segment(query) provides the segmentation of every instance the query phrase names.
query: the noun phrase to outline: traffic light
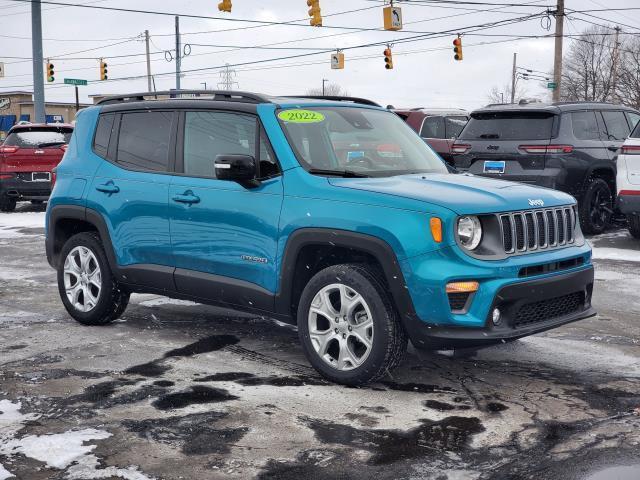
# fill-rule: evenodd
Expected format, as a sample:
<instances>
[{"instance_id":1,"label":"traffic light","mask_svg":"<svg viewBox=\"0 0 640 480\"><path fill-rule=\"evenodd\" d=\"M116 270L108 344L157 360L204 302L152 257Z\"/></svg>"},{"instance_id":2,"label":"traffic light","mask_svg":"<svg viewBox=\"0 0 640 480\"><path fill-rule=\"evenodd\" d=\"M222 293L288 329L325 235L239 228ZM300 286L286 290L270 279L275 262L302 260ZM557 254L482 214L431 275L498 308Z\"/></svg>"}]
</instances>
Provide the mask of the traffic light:
<instances>
[{"instance_id":1,"label":"traffic light","mask_svg":"<svg viewBox=\"0 0 640 480\"><path fill-rule=\"evenodd\" d=\"M322 22L321 11L319 3L319 0L307 0L307 4L310 8L307 14L311 17L310 22L310 26L322 26Z\"/></svg>"},{"instance_id":2,"label":"traffic light","mask_svg":"<svg viewBox=\"0 0 640 480\"><path fill-rule=\"evenodd\" d=\"M47 61L47 66L46 64L47 70L47 82L53 82L55 81L55 77L54 64L49 61Z\"/></svg>"},{"instance_id":3,"label":"traffic light","mask_svg":"<svg viewBox=\"0 0 640 480\"><path fill-rule=\"evenodd\" d=\"M458 37L453 41L455 56L454 54L454 59L457 61L462 61L463 59L462 39L460 35L458 35Z\"/></svg>"},{"instance_id":4,"label":"traffic light","mask_svg":"<svg viewBox=\"0 0 640 480\"><path fill-rule=\"evenodd\" d=\"M107 67L107 63L103 60L101 58L100 63L100 72L99 70L100 76L100 80L107 80L108 78L107 72L108 73Z\"/></svg>"},{"instance_id":5,"label":"traffic light","mask_svg":"<svg viewBox=\"0 0 640 480\"><path fill-rule=\"evenodd\" d=\"M388 69L393 69L393 65L392 52L390 47L388 47L384 50L385 64L385 68Z\"/></svg>"},{"instance_id":6,"label":"traffic light","mask_svg":"<svg viewBox=\"0 0 640 480\"><path fill-rule=\"evenodd\" d=\"M231 12L232 8L232 1L230 0L222 0L218 5L218 7L219 11L230 12Z\"/></svg>"}]
</instances>

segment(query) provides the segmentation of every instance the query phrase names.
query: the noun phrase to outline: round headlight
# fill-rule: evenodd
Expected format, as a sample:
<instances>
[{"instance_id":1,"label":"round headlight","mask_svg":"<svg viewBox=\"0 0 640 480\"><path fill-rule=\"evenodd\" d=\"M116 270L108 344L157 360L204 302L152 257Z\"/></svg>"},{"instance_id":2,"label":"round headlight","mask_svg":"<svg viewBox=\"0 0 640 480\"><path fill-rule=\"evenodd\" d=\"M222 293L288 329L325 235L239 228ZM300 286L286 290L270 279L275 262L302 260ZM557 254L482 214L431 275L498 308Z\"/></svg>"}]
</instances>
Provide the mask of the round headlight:
<instances>
[{"instance_id":1,"label":"round headlight","mask_svg":"<svg viewBox=\"0 0 640 480\"><path fill-rule=\"evenodd\" d=\"M482 236L482 228L479 219L474 216L463 216L458 221L457 233L460 244L467 250L474 250L480 243Z\"/></svg>"}]
</instances>

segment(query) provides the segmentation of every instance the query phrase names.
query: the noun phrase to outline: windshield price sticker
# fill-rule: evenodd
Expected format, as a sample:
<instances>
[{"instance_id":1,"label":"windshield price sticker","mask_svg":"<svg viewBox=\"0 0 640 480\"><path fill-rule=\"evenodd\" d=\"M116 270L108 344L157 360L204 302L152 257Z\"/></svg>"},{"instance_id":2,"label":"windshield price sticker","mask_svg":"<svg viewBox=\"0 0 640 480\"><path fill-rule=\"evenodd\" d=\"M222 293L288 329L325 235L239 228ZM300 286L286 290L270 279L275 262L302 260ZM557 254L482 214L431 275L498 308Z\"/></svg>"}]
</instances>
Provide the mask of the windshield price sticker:
<instances>
[{"instance_id":1,"label":"windshield price sticker","mask_svg":"<svg viewBox=\"0 0 640 480\"><path fill-rule=\"evenodd\" d=\"M286 122L295 123L317 123L321 122L325 120L325 116L321 113L316 111L309 110L295 109L285 110L278 113L278 118Z\"/></svg>"}]
</instances>

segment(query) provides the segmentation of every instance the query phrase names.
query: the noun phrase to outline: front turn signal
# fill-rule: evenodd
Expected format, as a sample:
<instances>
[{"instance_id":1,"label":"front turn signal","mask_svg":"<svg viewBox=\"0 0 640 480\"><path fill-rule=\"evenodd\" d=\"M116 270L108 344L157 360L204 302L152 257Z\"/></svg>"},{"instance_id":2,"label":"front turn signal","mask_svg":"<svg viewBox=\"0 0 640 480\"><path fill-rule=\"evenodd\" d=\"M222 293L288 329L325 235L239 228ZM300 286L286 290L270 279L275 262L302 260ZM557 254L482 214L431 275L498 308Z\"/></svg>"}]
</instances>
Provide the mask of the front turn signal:
<instances>
[{"instance_id":1,"label":"front turn signal","mask_svg":"<svg viewBox=\"0 0 640 480\"><path fill-rule=\"evenodd\" d=\"M436 217L432 217L430 220L430 227L431 233L433 238L436 243L442 243L442 222L440 218Z\"/></svg>"},{"instance_id":2,"label":"front turn signal","mask_svg":"<svg viewBox=\"0 0 640 480\"><path fill-rule=\"evenodd\" d=\"M476 281L462 281L460 282L451 282L446 285L446 293L472 293L477 291L479 287L479 283Z\"/></svg>"}]
</instances>

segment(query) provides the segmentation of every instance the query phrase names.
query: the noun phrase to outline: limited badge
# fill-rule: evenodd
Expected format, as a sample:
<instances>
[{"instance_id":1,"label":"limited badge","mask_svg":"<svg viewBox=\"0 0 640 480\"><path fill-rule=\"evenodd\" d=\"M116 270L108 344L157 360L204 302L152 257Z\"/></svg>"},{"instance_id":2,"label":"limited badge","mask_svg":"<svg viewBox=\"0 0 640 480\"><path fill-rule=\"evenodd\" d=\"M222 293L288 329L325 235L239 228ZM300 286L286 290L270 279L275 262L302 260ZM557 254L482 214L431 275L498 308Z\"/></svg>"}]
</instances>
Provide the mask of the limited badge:
<instances>
[{"instance_id":1,"label":"limited badge","mask_svg":"<svg viewBox=\"0 0 640 480\"><path fill-rule=\"evenodd\" d=\"M289 110L283 110L277 114L278 118L286 122L295 123L317 123L321 122L325 120L325 116L321 113L316 111L299 109L291 109Z\"/></svg>"}]
</instances>

